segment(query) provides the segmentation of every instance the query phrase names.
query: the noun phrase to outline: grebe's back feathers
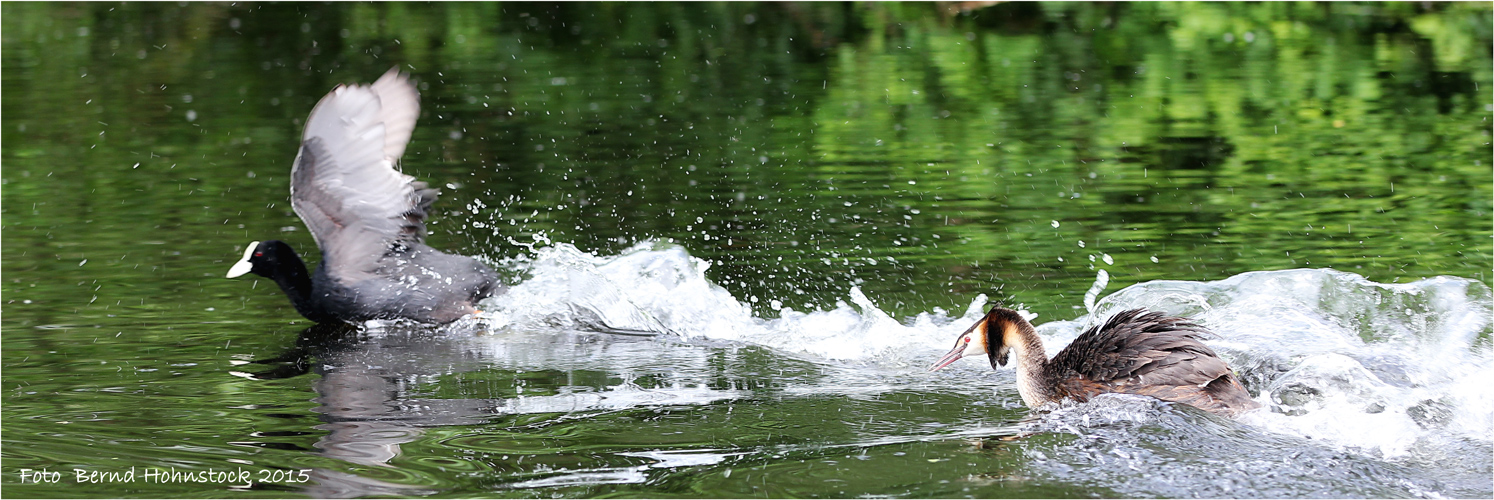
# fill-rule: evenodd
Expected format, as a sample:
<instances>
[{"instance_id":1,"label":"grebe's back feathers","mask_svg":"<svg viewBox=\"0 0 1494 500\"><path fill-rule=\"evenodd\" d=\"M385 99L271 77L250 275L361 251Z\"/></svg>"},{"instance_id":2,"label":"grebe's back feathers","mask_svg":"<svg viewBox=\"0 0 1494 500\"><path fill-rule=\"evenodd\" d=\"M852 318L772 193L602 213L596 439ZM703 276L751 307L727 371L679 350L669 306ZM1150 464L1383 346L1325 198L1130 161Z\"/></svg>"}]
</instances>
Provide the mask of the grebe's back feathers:
<instances>
[{"instance_id":1,"label":"grebe's back feathers","mask_svg":"<svg viewBox=\"0 0 1494 500\"><path fill-rule=\"evenodd\" d=\"M1154 383L1201 385L1209 382L1228 369L1222 361L1215 363L1217 370L1205 370L1195 375L1196 367L1181 373L1172 373L1171 367L1200 358L1217 358L1213 351L1199 341L1208 331L1182 318L1170 317L1158 312L1149 312L1143 309L1132 309L1115 315L1106 322L1084 332L1052 359L1051 365L1072 370L1093 380L1103 382L1141 376ZM1162 381L1152 377L1169 374L1175 380ZM1196 378L1210 374L1211 378L1203 379Z\"/></svg>"},{"instance_id":2,"label":"grebe's back feathers","mask_svg":"<svg viewBox=\"0 0 1494 500\"><path fill-rule=\"evenodd\" d=\"M1210 333L1202 327L1185 319L1134 308L1115 315L1102 325L1087 330L1054 357L1048 365L1050 380L1058 381L1059 389L1064 395L1084 399L1102 392L1120 392L1147 395L1192 405L1206 410L1232 413L1256 406L1226 363L1200 341ZM1073 378L1070 373L1083 376Z\"/></svg>"}]
</instances>

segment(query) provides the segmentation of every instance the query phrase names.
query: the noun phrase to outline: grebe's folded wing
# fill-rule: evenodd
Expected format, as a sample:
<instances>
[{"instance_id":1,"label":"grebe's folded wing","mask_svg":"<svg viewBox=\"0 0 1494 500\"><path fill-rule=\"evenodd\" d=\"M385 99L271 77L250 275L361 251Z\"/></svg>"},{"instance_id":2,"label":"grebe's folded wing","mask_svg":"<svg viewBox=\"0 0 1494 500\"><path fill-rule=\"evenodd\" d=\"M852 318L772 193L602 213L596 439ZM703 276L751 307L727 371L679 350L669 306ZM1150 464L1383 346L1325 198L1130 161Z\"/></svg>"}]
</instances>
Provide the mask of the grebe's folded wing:
<instances>
[{"instance_id":1,"label":"grebe's folded wing","mask_svg":"<svg viewBox=\"0 0 1494 500\"><path fill-rule=\"evenodd\" d=\"M1072 369L1092 381L1101 383L1132 381L1156 385L1205 385L1229 373L1228 365L1199 340L1209 331L1187 320L1141 309L1133 309L1117 314L1101 326L1086 331L1053 358L1051 366Z\"/></svg>"}]
</instances>

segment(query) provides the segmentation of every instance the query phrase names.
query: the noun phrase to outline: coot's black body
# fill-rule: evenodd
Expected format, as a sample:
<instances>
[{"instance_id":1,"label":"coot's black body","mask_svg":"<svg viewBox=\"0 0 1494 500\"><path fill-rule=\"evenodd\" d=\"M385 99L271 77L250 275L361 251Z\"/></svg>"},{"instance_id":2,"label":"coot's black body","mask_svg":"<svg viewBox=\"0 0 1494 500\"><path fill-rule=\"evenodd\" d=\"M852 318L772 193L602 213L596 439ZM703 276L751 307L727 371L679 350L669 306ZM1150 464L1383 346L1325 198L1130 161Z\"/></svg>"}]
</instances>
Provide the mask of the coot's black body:
<instances>
[{"instance_id":1,"label":"coot's black body","mask_svg":"<svg viewBox=\"0 0 1494 500\"><path fill-rule=\"evenodd\" d=\"M402 318L431 323L445 323L475 312L478 300L503 292L495 272L474 258L444 253L424 244L426 215L440 192L395 170L419 114L418 95L406 76L393 69L371 85L338 86L318 103L307 120L302 145L293 167L291 185L292 205L319 245L323 257L315 272L308 274L305 265L288 244L273 240L249 244L243 259L228 272L230 278L251 272L275 280L302 315L316 322L353 321Z\"/></svg>"}]
</instances>

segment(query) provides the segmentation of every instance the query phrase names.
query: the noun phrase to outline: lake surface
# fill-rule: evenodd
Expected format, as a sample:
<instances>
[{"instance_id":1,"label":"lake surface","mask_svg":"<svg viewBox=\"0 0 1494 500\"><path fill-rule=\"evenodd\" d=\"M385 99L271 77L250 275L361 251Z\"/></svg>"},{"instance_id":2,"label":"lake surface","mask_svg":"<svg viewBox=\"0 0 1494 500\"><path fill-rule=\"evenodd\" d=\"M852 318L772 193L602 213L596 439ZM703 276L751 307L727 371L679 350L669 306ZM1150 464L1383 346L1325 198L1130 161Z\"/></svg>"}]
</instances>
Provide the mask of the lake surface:
<instances>
[{"instance_id":1,"label":"lake surface","mask_svg":"<svg viewBox=\"0 0 1494 500\"><path fill-rule=\"evenodd\" d=\"M252 497L459 496L548 497L1488 497L1494 494L1494 297L1491 7L1488 3L1002 4L965 11L939 4L486 4L4 3L0 85L3 399L2 493L17 497ZM396 64L419 81L423 109L402 169L442 189L428 243L489 261L514 288L476 317L438 328L391 322L313 328L268 280L222 278L250 240L285 239L315 262L316 246L288 205L288 175L306 113L335 84L370 81ZM924 369L993 303L1031 312L1051 355L1086 328L1125 308L1148 307L1194 318L1218 334L1210 342L1267 408L1233 421L1145 398L1115 397L1032 412L1016 394L1014 374L972 359L931 374ZM651 335L597 334L603 324Z\"/></svg>"}]
</instances>

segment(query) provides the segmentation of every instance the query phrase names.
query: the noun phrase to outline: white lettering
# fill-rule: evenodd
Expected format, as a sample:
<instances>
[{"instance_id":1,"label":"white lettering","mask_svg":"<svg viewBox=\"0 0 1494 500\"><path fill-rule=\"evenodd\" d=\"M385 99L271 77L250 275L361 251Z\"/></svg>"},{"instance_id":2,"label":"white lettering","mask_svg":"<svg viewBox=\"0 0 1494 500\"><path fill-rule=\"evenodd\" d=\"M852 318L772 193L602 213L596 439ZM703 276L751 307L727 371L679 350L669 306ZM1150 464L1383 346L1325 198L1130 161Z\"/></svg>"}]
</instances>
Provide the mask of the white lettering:
<instances>
[{"instance_id":1,"label":"white lettering","mask_svg":"<svg viewBox=\"0 0 1494 500\"><path fill-rule=\"evenodd\" d=\"M133 483L139 481L154 483L200 483L223 484L252 484L255 480L253 471L241 468L225 469L210 468L205 470L179 470L174 467L165 468L149 467L138 468L133 466L126 469L110 470L92 470L77 468L71 468L76 484ZM19 472L20 484L60 483L64 472L41 469L20 468ZM293 470L267 470L258 471L262 482L305 482L309 480L309 469Z\"/></svg>"},{"instance_id":2,"label":"white lettering","mask_svg":"<svg viewBox=\"0 0 1494 500\"><path fill-rule=\"evenodd\" d=\"M81 484L100 483L130 483L135 481L135 468L131 467L128 471L90 471L82 469L72 469L75 473L76 482Z\"/></svg>"},{"instance_id":3,"label":"white lettering","mask_svg":"<svg viewBox=\"0 0 1494 500\"><path fill-rule=\"evenodd\" d=\"M61 472L57 472L49 471L45 468L39 471L31 469L24 468L20 469L21 483L56 483L60 481L61 476Z\"/></svg>"}]
</instances>

